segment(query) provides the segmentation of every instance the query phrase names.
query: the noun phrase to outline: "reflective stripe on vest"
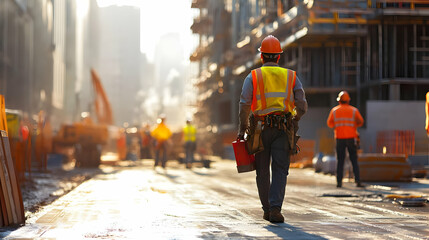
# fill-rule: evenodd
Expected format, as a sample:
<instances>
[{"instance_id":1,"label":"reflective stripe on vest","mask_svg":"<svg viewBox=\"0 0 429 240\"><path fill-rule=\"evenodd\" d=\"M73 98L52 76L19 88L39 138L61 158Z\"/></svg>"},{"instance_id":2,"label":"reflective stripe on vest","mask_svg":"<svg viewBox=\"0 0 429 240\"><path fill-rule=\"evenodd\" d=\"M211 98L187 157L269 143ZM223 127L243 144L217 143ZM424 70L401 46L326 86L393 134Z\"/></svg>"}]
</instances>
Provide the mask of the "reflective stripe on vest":
<instances>
[{"instance_id":1,"label":"reflective stripe on vest","mask_svg":"<svg viewBox=\"0 0 429 240\"><path fill-rule=\"evenodd\" d=\"M263 67L252 70L253 98L251 107L254 114L261 116L274 112L292 112L295 106L294 101L293 89L295 85L296 76L296 72L291 70L279 67Z\"/></svg>"},{"instance_id":2,"label":"reflective stripe on vest","mask_svg":"<svg viewBox=\"0 0 429 240\"><path fill-rule=\"evenodd\" d=\"M353 117L347 118L346 117L338 118L336 115L336 109L333 113L334 121L334 126L335 128L343 126L347 126L354 127L356 128L356 124L355 117L356 109L353 109L352 116Z\"/></svg>"}]
</instances>

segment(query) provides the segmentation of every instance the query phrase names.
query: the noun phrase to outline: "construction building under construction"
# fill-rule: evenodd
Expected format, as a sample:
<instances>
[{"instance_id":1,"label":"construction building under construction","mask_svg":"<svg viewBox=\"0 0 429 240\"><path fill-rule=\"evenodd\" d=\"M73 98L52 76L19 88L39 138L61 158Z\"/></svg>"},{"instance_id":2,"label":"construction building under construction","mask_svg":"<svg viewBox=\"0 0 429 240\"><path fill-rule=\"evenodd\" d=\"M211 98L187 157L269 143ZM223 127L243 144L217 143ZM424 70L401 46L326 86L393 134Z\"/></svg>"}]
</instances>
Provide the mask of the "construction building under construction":
<instances>
[{"instance_id":1,"label":"construction building under construction","mask_svg":"<svg viewBox=\"0 0 429 240\"><path fill-rule=\"evenodd\" d=\"M201 126L212 126L206 130L215 130L220 142L226 147L236 137L238 121L238 103L243 81L252 69L261 66L260 56L257 50L263 38L271 34L278 38L284 51L279 62L280 66L296 70L305 90L310 110L301 122L300 134L304 138L318 140L321 132L326 126L326 121L330 108L336 105L336 95L342 90L347 90L351 95L351 104L359 108L366 121L361 131L364 151L376 151L377 132L384 130L412 130L415 134L415 152L427 153L428 142L424 128L424 99L429 87L429 0L305 0L301 1L283 0L194 0L191 7L199 10L199 15L194 21L191 30L200 36L199 45L190 57L190 61L199 62L199 75L194 81L199 90L198 102L199 110L197 116ZM217 151L225 151L225 147Z\"/></svg>"}]
</instances>

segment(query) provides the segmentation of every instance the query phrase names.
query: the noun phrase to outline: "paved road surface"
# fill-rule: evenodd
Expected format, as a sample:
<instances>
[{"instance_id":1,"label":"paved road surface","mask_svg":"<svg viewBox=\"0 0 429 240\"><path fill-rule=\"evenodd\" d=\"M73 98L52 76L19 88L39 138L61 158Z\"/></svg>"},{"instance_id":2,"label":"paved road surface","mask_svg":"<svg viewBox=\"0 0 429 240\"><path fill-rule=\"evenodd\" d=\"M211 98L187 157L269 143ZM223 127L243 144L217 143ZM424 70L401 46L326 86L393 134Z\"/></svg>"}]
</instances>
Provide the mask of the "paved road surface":
<instances>
[{"instance_id":1,"label":"paved road surface","mask_svg":"<svg viewBox=\"0 0 429 240\"><path fill-rule=\"evenodd\" d=\"M159 168L153 169L151 160L143 160L132 166L125 164L116 167L104 166L103 173L85 182L66 195L55 201L30 218L25 226L0 233L0 237L7 239L429 239L429 206L417 208L406 208L383 198L387 193L429 194L429 181L425 180L418 183L398 184L387 186L370 185L365 189L357 189L353 183L344 182L344 188L336 190L334 177L316 173L311 169L291 169L284 206L285 224L272 224L262 219L262 213L256 189L254 172L237 174L234 161L220 160L213 163L210 169L196 167L190 170L174 162L169 163L166 170ZM338 197L322 197L323 193Z\"/></svg>"}]
</instances>

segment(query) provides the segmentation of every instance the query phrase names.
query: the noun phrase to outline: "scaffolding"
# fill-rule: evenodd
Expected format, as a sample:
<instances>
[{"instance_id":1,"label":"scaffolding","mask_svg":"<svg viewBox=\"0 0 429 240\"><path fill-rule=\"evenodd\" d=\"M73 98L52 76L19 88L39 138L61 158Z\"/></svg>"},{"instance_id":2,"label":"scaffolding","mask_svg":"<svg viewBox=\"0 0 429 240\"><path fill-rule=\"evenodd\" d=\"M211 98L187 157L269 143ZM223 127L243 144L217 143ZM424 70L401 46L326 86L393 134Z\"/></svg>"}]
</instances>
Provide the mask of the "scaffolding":
<instances>
[{"instance_id":1,"label":"scaffolding","mask_svg":"<svg viewBox=\"0 0 429 240\"><path fill-rule=\"evenodd\" d=\"M278 65L296 70L300 79L304 84L309 107L329 107L334 105L335 95L342 90L347 90L351 94L352 104L358 107L362 113L366 113L366 100L423 100L429 88L429 0L308 0L304 1L282 0L252 1L230 0L222 1L223 7L230 16L230 21L221 23L231 34L226 38L219 38L214 26L221 20L219 14L215 14L221 6L209 0L194 0L193 6L198 2L205 19L210 19L204 27L200 26L200 30L193 33L204 35L203 39L210 41L201 41L191 60L202 63L200 78L201 94L213 93L200 104L207 106L214 116L231 114L219 108L220 100L229 102L233 109L229 121L212 120L211 125L237 125L237 110L236 103L244 79L251 69L261 66L260 57L257 49L264 37L271 34L278 38L284 51ZM219 94L219 77L224 85L231 88L223 87L223 92ZM215 62L218 68L211 72L209 66ZM195 24L200 23L201 19L196 19Z\"/></svg>"}]
</instances>

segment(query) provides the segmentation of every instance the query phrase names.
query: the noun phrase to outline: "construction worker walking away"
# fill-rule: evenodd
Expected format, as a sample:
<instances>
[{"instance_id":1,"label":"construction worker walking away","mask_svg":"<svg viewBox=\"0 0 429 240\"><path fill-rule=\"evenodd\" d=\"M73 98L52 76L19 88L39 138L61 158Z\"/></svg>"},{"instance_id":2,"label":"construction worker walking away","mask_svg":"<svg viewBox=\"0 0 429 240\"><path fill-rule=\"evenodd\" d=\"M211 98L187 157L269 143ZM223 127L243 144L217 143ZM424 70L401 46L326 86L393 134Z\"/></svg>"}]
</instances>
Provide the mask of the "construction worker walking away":
<instances>
[{"instance_id":1,"label":"construction worker walking away","mask_svg":"<svg viewBox=\"0 0 429 240\"><path fill-rule=\"evenodd\" d=\"M295 133L300 119L307 110L307 103L302 85L295 71L280 67L278 63L282 50L279 40L275 37L270 35L263 39L260 49L263 66L251 71L244 81L240 98L239 109L239 129L237 139L244 139L244 135L249 125L248 135L254 139L247 138L248 142L256 143L250 149L258 149L255 155L256 180L259 196L264 213L263 219L275 223L285 221L281 211L284 198L290 161L290 155L295 147ZM270 164L272 176L270 183Z\"/></svg>"},{"instance_id":2,"label":"construction worker walking away","mask_svg":"<svg viewBox=\"0 0 429 240\"><path fill-rule=\"evenodd\" d=\"M191 121L192 120L188 119L186 121L186 125L183 129L183 137L185 152L185 160L186 168L190 169L194 160L194 153L196 149L196 129L194 125L192 125Z\"/></svg>"},{"instance_id":3,"label":"construction worker walking away","mask_svg":"<svg viewBox=\"0 0 429 240\"><path fill-rule=\"evenodd\" d=\"M127 151L126 134L126 129L124 128L120 128L118 131L118 137L116 143L118 155L118 158L121 160L126 160L127 155Z\"/></svg>"},{"instance_id":4,"label":"construction worker walking away","mask_svg":"<svg viewBox=\"0 0 429 240\"><path fill-rule=\"evenodd\" d=\"M156 140L155 150L156 148L155 161L154 167L156 167L159 163L161 160L161 165L164 169L166 167L167 157L167 146L169 142L168 141L172 135L172 133L170 129L166 126L165 121L166 123L166 118L164 114L163 115L162 113L157 121L158 125L157 126L151 133L152 137Z\"/></svg>"},{"instance_id":5,"label":"construction worker walking away","mask_svg":"<svg viewBox=\"0 0 429 240\"><path fill-rule=\"evenodd\" d=\"M337 188L341 188L342 186L343 173L345 157L347 148L352 165L355 181L357 187L364 187L361 183L359 169L357 151L357 146L356 142L358 137L357 128L363 125L364 121L358 109L350 105L350 96L347 91L341 91L336 99L339 103L339 105L331 109L327 121L327 126L334 129L334 134L336 141L337 163Z\"/></svg>"}]
</instances>

